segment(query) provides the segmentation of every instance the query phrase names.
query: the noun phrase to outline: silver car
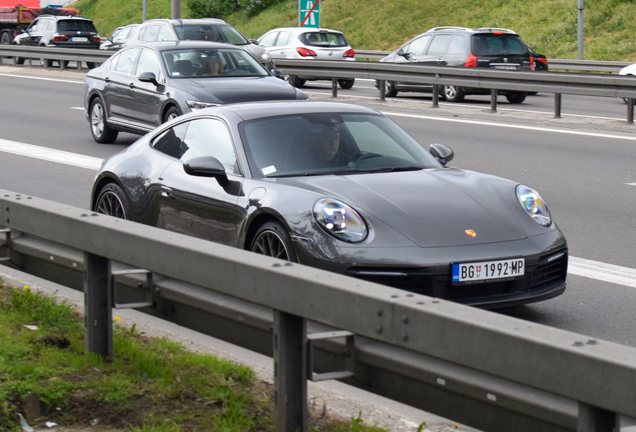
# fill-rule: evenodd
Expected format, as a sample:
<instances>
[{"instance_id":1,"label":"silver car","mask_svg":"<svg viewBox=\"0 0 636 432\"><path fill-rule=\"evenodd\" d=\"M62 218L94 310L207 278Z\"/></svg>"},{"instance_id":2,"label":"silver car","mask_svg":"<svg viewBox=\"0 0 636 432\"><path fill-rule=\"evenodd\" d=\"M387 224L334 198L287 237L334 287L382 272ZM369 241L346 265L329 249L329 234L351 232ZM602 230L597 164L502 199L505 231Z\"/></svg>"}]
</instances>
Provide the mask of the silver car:
<instances>
[{"instance_id":1,"label":"silver car","mask_svg":"<svg viewBox=\"0 0 636 432\"><path fill-rule=\"evenodd\" d=\"M290 28L277 28L266 33L258 39L258 44L270 54L272 60L279 59L303 59L334 60L355 61L355 52L350 46L342 32L336 30L309 28L294 27ZM317 77L295 76L291 84L297 87L302 87L307 80L327 79ZM350 89L354 83L354 79L338 79L339 86L344 89Z\"/></svg>"}]
</instances>

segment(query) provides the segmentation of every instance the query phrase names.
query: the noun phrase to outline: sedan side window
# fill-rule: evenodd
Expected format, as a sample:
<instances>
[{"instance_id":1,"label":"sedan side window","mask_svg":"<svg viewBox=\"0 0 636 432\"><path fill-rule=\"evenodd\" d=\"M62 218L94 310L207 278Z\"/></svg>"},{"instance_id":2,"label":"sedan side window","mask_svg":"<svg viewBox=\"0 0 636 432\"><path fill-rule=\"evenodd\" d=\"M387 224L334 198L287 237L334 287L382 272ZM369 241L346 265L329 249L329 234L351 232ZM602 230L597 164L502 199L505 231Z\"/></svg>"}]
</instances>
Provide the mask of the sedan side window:
<instances>
[{"instance_id":1,"label":"sedan side window","mask_svg":"<svg viewBox=\"0 0 636 432\"><path fill-rule=\"evenodd\" d=\"M160 26L149 26L141 31L140 38L140 40L149 42L152 41L156 41Z\"/></svg>"},{"instance_id":2,"label":"sedan side window","mask_svg":"<svg viewBox=\"0 0 636 432\"><path fill-rule=\"evenodd\" d=\"M163 81L162 71L157 57L153 51L147 49L143 49L140 56L136 72L137 77L142 73L147 72L152 72L155 76L158 81Z\"/></svg>"},{"instance_id":3,"label":"sedan side window","mask_svg":"<svg viewBox=\"0 0 636 432\"><path fill-rule=\"evenodd\" d=\"M138 57L141 50L139 47L135 49L130 49L125 51L120 55L116 65L114 66L114 70L117 72L131 75L134 74L136 62L137 57Z\"/></svg>"},{"instance_id":4,"label":"sedan side window","mask_svg":"<svg viewBox=\"0 0 636 432\"><path fill-rule=\"evenodd\" d=\"M212 156L218 159L223 165L227 173L239 174L237 163L237 159L229 132L225 124L218 120L210 119L198 119L190 122L184 141L184 145L186 150L181 158L184 162L195 157L208 156Z\"/></svg>"},{"instance_id":5,"label":"sedan side window","mask_svg":"<svg viewBox=\"0 0 636 432\"><path fill-rule=\"evenodd\" d=\"M179 159L182 157L186 150L183 140L189 123L185 122L168 129L157 137L152 142L152 147L156 150L169 156Z\"/></svg>"},{"instance_id":6,"label":"sedan side window","mask_svg":"<svg viewBox=\"0 0 636 432\"><path fill-rule=\"evenodd\" d=\"M169 28L166 26L161 26L158 34L157 41L172 41L176 40Z\"/></svg>"}]
</instances>

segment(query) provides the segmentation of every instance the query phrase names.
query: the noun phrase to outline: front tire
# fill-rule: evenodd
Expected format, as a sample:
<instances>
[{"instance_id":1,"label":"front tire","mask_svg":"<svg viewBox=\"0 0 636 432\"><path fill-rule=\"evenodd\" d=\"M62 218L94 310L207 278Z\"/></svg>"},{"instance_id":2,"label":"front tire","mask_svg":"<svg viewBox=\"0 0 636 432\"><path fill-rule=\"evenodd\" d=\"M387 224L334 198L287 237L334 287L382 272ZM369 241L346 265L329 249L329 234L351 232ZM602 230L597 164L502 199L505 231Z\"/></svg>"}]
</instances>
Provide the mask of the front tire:
<instances>
[{"instance_id":1,"label":"front tire","mask_svg":"<svg viewBox=\"0 0 636 432\"><path fill-rule=\"evenodd\" d=\"M91 104L90 109L90 123L91 133L95 141L99 143L111 143L116 140L118 133L117 131L111 129L107 123L106 118L106 112L104 106L104 104L100 98L95 98Z\"/></svg>"},{"instance_id":2,"label":"front tire","mask_svg":"<svg viewBox=\"0 0 636 432\"><path fill-rule=\"evenodd\" d=\"M171 106L166 112L164 116L163 122L165 123L175 118L180 116L182 114L180 110L176 107L175 106Z\"/></svg>"},{"instance_id":3,"label":"front tire","mask_svg":"<svg viewBox=\"0 0 636 432\"><path fill-rule=\"evenodd\" d=\"M298 262L296 253L293 247L290 235L282 225L278 222L271 221L262 225L257 231L250 247L250 251L260 254L292 262Z\"/></svg>"},{"instance_id":4,"label":"front tire","mask_svg":"<svg viewBox=\"0 0 636 432\"><path fill-rule=\"evenodd\" d=\"M100 192L93 211L103 214L127 220L132 220L130 208L128 201L122 189L116 183L108 183Z\"/></svg>"},{"instance_id":5,"label":"front tire","mask_svg":"<svg viewBox=\"0 0 636 432\"><path fill-rule=\"evenodd\" d=\"M514 104L519 104L523 102L526 98L527 94L526 92L507 92L505 96L509 103Z\"/></svg>"},{"instance_id":6,"label":"front tire","mask_svg":"<svg viewBox=\"0 0 636 432\"><path fill-rule=\"evenodd\" d=\"M460 87L456 86L447 86L446 84L443 88L443 95L445 100L451 102L459 102L463 101L465 97L465 93Z\"/></svg>"},{"instance_id":7,"label":"front tire","mask_svg":"<svg viewBox=\"0 0 636 432\"><path fill-rule=\"evenodd\" d=\"M398 91L395 86L395 82L385 80L385 96L389 97L393 97L397 96L398 92Z\"/></svg>"},{"instance_id":8,"label":"front tire","mask_svg":"<svg viewBox=\"0 0 636 432\"><path fill-rule=\"evenodd\" d=\"M298 76L293 76L293 79L291 80L290 81L288 76L288 81L293 87L300 88L304 86L306 82L306 80L296 77Z\"/></svg>"},{"instance_id":9,"label":"front tire","mask_svg":"<svg viewBox=\"0 0 636 432\"><path fill-rule=\"evenodd\" d=\"M353 87L355 80L356 79L340 79L339 78L338 83L342 89L350 89Z\"/></svg>"}]
</instances>

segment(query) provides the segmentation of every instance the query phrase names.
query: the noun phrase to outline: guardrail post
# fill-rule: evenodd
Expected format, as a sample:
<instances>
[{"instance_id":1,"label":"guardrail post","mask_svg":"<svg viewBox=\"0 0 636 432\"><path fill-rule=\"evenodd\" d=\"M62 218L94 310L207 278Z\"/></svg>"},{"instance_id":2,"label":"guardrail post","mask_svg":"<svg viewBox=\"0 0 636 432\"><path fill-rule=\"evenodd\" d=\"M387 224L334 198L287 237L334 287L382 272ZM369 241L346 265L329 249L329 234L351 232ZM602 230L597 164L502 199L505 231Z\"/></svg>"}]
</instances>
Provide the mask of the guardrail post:
<instances>
[{"instance_id":1,"label":"guardrail post","mask_svg":"<svg viewBox=\"0 0 636 432\"><path fill-rule=\"evenodd\" d=\"M432 107L435 108L439 108L439 86L438 84L434 84L433 86L432 93Z\"/></svg>"},{"instance_id":2,"label":"guardrail post","mask_svg":"<svg viewBox=\"0 0 636 432\"><path fill-rule=\"evenodd\" d=\"M88 253L84 253L85 270L84 275L85 315L85 353L94 353L112 362L113 358L112 319L112 294L108 288L108 281L110 261L102 257Z\"/></svg>"},{"instance_id":3,"label":"guardrail post","mask_svg":"<svg viewBox=\"0 0 636 432\"><path fill-rule=\"evenodd\" d=\"M634 100L633 98L629 98L627 102L627 123L629 124L633 124L634 122Z\"/></svg>"},{"instance_id":4,"label":"guardrail post","mask_svg":"<svg viewBox=\"0 0 636 432\"><path fill-rule=\"evenodd\" d=\"M378 80L377 82L378 84L378 88L381 102L386 100L385 87L385 80Z\"/></svg>"},{"instance_id":5,"label":"guardrail post","mask_svg":"<svg viewBox=\"0 0 636 432\"><path fill-rule=\"evenodd\" d=\"M561 109L562 95L559 93L555 93L555 106L554 117L557 118L561 118Z\"/></svg>"},{"instance_id":6,"label":"guardrail post","mask_svg":"<svg viewBox=\"0 0 636 432\"><path fill-rule=\"evenodd\" d=\"M306 319L297 316L274 310L273 339L274 377L274 430L281 432L307 432L307 363L305 345L306 347Z\"/></svg>"},{"instance_id":7,"label":"guardrail post","mask_svg":"<svg viewBox=\"0 0 636 432\"><path fill-rule=\"evenodd\" d=\"M338 85L338 81L337 78L332 78L332 97L337 97L338 90L337 89Z\"/></svg>"},{"instance_id":8,"label":"guardrail post","mask_svg":"<svg viewBox=\"0 0 636 432\"><path fill-rule=\"evenodd\" d=\"M579 410L577 428L577 432L615 432L620 431L620 416L613 412L578 402Z\"/></svg>"},{"instance_id":9,"label":"guardrail post","mask_svg":"<svg viewBox=\"0 0 636 432\"><path fill-rule=\"evenodd\" d=\"M494 113L497 112L497 100L498 90L496 89L491 89L491 100L490 111Z\"/></svg>"}]
</instances>

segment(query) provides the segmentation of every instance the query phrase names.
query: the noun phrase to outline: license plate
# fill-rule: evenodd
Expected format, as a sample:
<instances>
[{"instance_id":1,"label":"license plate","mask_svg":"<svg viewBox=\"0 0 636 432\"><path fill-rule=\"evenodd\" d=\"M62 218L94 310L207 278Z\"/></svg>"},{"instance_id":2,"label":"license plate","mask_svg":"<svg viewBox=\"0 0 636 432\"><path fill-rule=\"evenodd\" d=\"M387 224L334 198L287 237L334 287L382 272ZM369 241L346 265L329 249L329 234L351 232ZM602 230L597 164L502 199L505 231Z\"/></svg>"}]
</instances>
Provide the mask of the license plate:
<instances>
[{"instance_id":1,"label":"license plate","mask_svg":"<svg viewBox=\"0 0 636 432\"><path fill-rule=\"evenodd\" d=\"M516 258L514 259L467 263L461 263L453 264L452 269L452 283L465 283L477 281L496 281L512 279L524 276L525 272L525 258Z\"/></svg>"},{"instance_id":2,"label":"license plate","mask_svg":"<svg viewBox=\"0 0 636 432\"><path fill-rule=\"evenodd\" d=\"M497 69L508 70L516 70L517 68L517 66L499 65L493 67Z\"/></svg>"},{"instance_id":3,"label":"license plate","mask_svg":"<svg viewBox=\"0 0 636 432\"><path fill-rule=\"evenodd\" d=\"M70 39L74 42L87 42L88 40L88 38L84 37L73 37Z\"/></svg>"}]
</instances>

